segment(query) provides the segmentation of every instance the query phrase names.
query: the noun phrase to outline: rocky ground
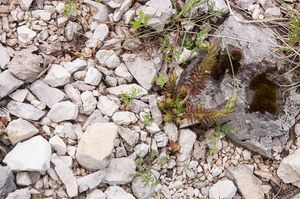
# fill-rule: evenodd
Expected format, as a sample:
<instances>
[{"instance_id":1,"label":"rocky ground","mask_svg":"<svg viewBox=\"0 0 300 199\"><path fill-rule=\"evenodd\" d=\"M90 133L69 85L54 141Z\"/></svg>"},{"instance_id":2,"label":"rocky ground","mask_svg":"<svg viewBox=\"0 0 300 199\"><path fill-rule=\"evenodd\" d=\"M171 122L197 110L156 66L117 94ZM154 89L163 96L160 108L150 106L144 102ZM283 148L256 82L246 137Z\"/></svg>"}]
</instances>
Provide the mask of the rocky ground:
<instances>
[{"instance_id":1,"label":"rocky ground","mask_svg":"<svg viewBox=\"0 0 300 199\"><path fill-rule=\"evenodd\" d=\"M136 18L140 10L151 17L148 26L158 31L163 30L166 24L176 13L170 0L105 0L101 3L90 0L77 2L32 0L0 0L0 67L0 119L0 198L18 199L41 198L86 198L90 199L169 198L244 198L248 199L273 198L300 198L300 147L299 98L296 88L289 90L284 98L284 90L279 85L296 83L292 75L280 76L286 69L287 64L270 51L280 45L275 31L244 21L249 20L261 20L266 23L279 18L288 17L282 5L272 1L238 0L230 3L232 11L225 0L216 0L215 11L224 9L223 18L210 17L202 21L202 25L217 27L224 36L229 49L239 49L243 54L240 71L236 75L236 109L231 116L219 122L235 128L235 132L224 137L217 137L214 142L208 137L217 133L214 126L199 127L198 125L190 126L185 121L179 126L163 120L163 115L158 106L158 101L165 97L153 79L159 73L180 75L179 85L190 71L190 66L200 64L203 52L198 51L190 57L191 52L185 48L178 63L163 61L159 43L161 34L129 40L134 33L129 22ZM248 88L251 77L267 70L269 78L277 84L278 114L248 113L247 109L255 93ZM199 102L207 107L220 109L234 93L232 74L225 74L219 82L208 78L207 86L201 95L189 98L189 103ZM151 166L150 176L162 183L152 186L146 186L141 177L128 176L140 173L135 161L141 158ZM132 101L128 111L120 95L130 92L133 87L142 90ZM193 17L205 16L211 9L211 3L205 3L193 9ZM300 11L300 3L294 0L286 0L288 7ZM171 141L179 143L181 149L176 152L169 151ZM66 14L67 6L77 4L76 11ZM200 30L189 24L190 35ZM153 116L154 122L149 125L144 116ZM175 31L167 32L171 40L176 37ZM169 156L169 160L159 166L158 161ZM177 8L182 8L185 2L176 1ZM208 36L219 38L217 33L210 31ZM187 24L183 20L182 27L187 29ZM190 59L186 65L181 60ZM221 48L224 53L224 45L221 41ZM151 162L152 151L156 152Z\"/></svg>"}]
</instances>

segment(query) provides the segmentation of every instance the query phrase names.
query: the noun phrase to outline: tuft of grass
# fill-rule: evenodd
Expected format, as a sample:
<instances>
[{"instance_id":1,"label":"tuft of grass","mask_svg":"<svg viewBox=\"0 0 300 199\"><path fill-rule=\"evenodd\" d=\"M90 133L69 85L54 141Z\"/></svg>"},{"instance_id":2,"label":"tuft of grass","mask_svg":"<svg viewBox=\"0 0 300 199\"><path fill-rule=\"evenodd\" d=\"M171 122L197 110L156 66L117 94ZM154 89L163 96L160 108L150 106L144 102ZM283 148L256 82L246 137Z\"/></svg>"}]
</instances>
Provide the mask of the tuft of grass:
<instances>
[{"instance_id":1,"label":"tuft of grass","mask_svg":"<svg viewBox=\"0 0 300 199\"><path fill-rule=\"evenodd\" d=\"M286 2L282 2L284 5L290 17L290 20L288 24L288 30L289 40L288 44L290 45L294 45L296 42L300 41L300 16L298 19L293 10L292 11L292 12L290 11L285 3Z\"/></svg>"}]
</instances>

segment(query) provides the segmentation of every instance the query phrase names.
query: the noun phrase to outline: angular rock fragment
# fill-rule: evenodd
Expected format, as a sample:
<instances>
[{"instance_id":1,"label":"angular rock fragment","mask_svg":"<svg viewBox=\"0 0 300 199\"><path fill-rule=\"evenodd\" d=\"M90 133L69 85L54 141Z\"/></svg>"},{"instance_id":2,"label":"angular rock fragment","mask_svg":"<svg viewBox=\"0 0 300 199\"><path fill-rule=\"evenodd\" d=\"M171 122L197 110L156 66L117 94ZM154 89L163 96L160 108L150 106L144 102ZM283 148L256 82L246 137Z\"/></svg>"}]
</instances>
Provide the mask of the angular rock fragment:
<instances>
[{"instance_id":1,"label":"angular rock fragment","mask_svg":"<svg viewBox=\"0 0 300 199\"><path fill-rule=\"evenodd\" d=\"M44 111L42 111L36 108L32 105L24 103L22 103L15 101L11 100L7 105L7 109L13 113L14 114L20 117L27 119L34 120L38 120L45 115L46 112Z\"/></svg>"},{"instance_id":2,"label":"angular rock fragment","mask_svg":"<svg viewBox=\"0 0 300 199\"><path fill-rule=\"evenodd\" d=\"M0 198L6 198L8 194L16 190L17 189L15 184L13 180L13 175L11 170L9 166L3 166L5 167L0 167Z\"/></svg>"},{"instance_id":3,"label":"angular rock fragment","mask_svg":"<svg viewBox=\"0 0 300 199\"><path fill-rule=\"evenodd\" d=\"M100 82L102 77L101 73L96 69L92 67L89 67L85 77L84 83L89 84L95 86L99 85Z\"/></svg>"},{"instance_id":4,"label":"angular rock fragment","mask_svg":"<svg viewBox=\"0 0 300 199\"><path fill-rule=\"evenodd\" d=\"M0 74L0 99L1 99L6 96L13 92L15 90L23 84L23 81L20 80L16 78L15 77L10 71L6 70Z\"/></svg>"},{"instance_id":5,"label":"angular rock fragment","mask_svg":"<svg viewBox=\"0 0 300 199\"><path fill-rule=\"evenodd\" d=\"M119 135L127 142L127 144L133 147L137 143L139 138L139 134L134 131L123 127L119 127L118 130Z\"/></svg>"},{"instance_id":6,"label":"angular rock fragment","mask_svg":"<svg viewBox=\"0 0 300 199\"><path fill-rule=\"evenodd\" d=\"M78 179L77 178L77 183L79 191L79 193L81 193L88 190L89 189L91 190L95 188L101 183L103 179L106 174L106 171L102 170L100 171L98 171L86 176L82 177Z\"/></svg>"},{"instance_id":7,"label":"angular rock fragment","mask_svg":"<svg viewBox=\"0 0 300 199\"><path fill-rule=\"evenodd\" d=\"M51 119L54 122L58 122L66 120L74 120L77 118L78 112L78 106L69 101L64 101L66 102L59 102L53 105L53 106L47 115L47 117Z\"/></svg>"},{"instance_id":8,"label":"angular rock fragment","mask_svg":"<svg viewBox=\"0 0 300 199\"><path fill-rule=\"evenodd\" d=\"M105 65L109 68L115 68L119 66L120 64L120 60L118 56L117 56L113 50L100 50L96 53L96 57L101 64Z\"/></svg>"},{"instance_id":9,"label":"angular rock fragment","mask_svg":"<svg viewBox=\"0 0 300 199\"><path fill-rule=\"evenodd\" d=\"M131 194L124 191L121 187L115 186L111 186L103 193L105 193L106 199L114 199L118 198L127 199L135 199L135 197L131 195Z\"/></svg>"},{"instance_id":10,"label":"angular rock fragment","mask_svg":"<svg viewBox=\"0 0 300 199\"><path fill-rule=\"evenodd\" d=\"M18 41L20 45L25 46L29 45L32 40L36 37L36 32L29 28L25 25L22 26L17 28L18 37Z\"/></svg>"},{"instance_id":11,"label":"angular rock fragment","mask_svg":"<svg viewBox=\"0 0 300 199\"><path fill-rule=\"evenodd\" d=\"M195 141L197 136L196 135L194 132L188 129L181 129L179 132L179 136L178 143L181 147L180 151L177 154L177 162L183 162L188 160L191 155L193 147L193 145Z\"/></svg>"},{"instance_id":12,"label":"angular rock fragment","mask_svg":"<svg viewBox=\"0 0 300 199\"><path fill-rule=\"evenodd\" d=\"M113 121L117 124L120 125L124 124L127 125L131 123L135 123L137 120L137 119L134 114L135 113L133 113L126 111L124 112L118 112L114 113L114 115L112 117Z\"/></svg>"},{"instance_id":13,"label":"angular rock fragment","mask_svg":"<svg viewBox=\"0 0 300 199\"><path fill-rule=\"evenodd\" d=\"M52 87L56 87L63 86L69 83L70 81L71 75L63 66L55 64L53 64L48 71L47 75L45 77L44 82L52 86Z\"/></svg>"},{"instance_id":14,"label":"angular rock fragment","mask_svg":"<svg viewBox=\"0 0 300 199\"><path fill-rule=\"evenodd\" d=\"M108 116L111 117L119 108L117 104L113 101L109 100L106 96L100 96L99 99L99 103L98 101L97 106L103 114Z\"/></svg>"}]
</instances>

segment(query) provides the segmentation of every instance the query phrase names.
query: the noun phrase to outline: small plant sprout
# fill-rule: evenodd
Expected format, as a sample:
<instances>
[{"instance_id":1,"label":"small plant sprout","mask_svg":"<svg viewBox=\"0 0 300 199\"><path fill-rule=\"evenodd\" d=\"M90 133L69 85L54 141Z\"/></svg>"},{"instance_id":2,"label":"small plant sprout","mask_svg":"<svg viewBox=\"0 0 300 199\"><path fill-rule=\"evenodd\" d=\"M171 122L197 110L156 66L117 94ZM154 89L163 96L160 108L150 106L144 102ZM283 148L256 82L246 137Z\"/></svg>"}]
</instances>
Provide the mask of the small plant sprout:
<instances>
[{"instance_id":1,"label":"small plant sprout","mask_svg":"<svg viewBox=\"0 0 300 199\"><path fill-rule=\"evenodd\" d=\"M153 79L153 81L155 81L160 87L162 89L167 81L166 75L163 73L161 74L159 75L161 76L156 75Z\"/></svg>"},{"instance_id":2,"label":"small plant sprout","mask_svg":"<svg viewBox=\"0 0 300 199\"><path fill-rule=\"evenodd\" d=\"M147 126L151 127L153 122L154 122L154 118L147 114L148 115L143 115L144 122Z\"/></svg>"},{"instance_id":3,"label":"small plant sprout","mask_svg":"<svg viewBox=\"0 0 300 199\"><path fill-rule=\"evenodd\" d=\"M83 54L82 52L82 58L86 59L91 57L91 53L84 52Z\"/></svg>"},{"instance_id":4,"label":"small plant sprout","mask_svg":"<svg viewBox=\"0 0 300 199\"><path fill-rule=\"evenodd\" d=\"M149 161L147 164L144 159L140 158L135 161L135 164L139 171L135 174L129 174L130 179L131 178L135 177L139 177L141 178L141 182L144 183L144 187L150 186L150 184L152 188L155 185L160 184L160 181L157 180L153 174L152 175L151 169L154 164L154 162L153 161L156 154L156 150L152 151L150 155ZM166 156L163 156L159 158L159 162L156 164L159 164L161 166L168 161L169 161L170 157Z\"/></svg>"},{"instance_id":5,"label":"small plant sprout","mask_svg":"<svg viewBox=\"0 0 300 199\"><path fill-rule=\"evenodd\" d=\"M141 88L133 87L132 87L129 92L126 93L122 92L121 96L122 100L125 104L125 105L124 109L127 110L129 110L129 106L132 102L132 98L133 99L139 95L140 95L143 90Z\"/></svg>"},{"instance_id":6,"label":"small plant sprout","mask_svg":"<svg viewBox=\"0 0 300 199\"><path fill-rule=\"evenodd\" d=\"M171 140L168 145L167 149L170 151L175 152L180 151L181 147L178 143Z\"/></svg>"},{"instance_id":7,"label":"small plant sprout","mask_svg":"<svg viewBox=\"0 0 300 199\"><path fill-rule=\"evenodd\" d=\"M223 18L222 15L222 14L226 13L226 12L225 8L220 9L222 10L218 9L218 10L216 13L215 10L214 10L216 6L216 2L214 0L210 0L211 7L209 11L207 12L215 18Z\"/></svg>"},{"instance_id":8,"label":"small plant sprout","mask_svg":"<svg viewBox=\"0 0 300 199\"><path fill-rule=\"evenodd\" d=\"M10 139L15 136L16 136L17 132L18 131L13 131L9 132L4 132L7 134L2 137L5 139Z\"/></svg>"},{"instance_id":9,"label":"small plant sprout","mask_svg":"<svg viewBox=\"0 0 300 199\"><path fill-rule=\"evenodd\" d=\"M185 163L187 162L183 163L184 168L187 170L191 169L190 168L190 163Z\"/></svg>"},{"instance_id":10,"label":"small plant sprout","mask_svg":"<svg viewBox=\"0 0 300 199\"><path fill-rule=\"evenodd\" d=\"M144 13L141 9L139 12L139 15L137 19L135 20L137 21L132 21L129 23L133 25L133 27L132 27L134 31L135 31L140 28L144 26L146 28L148 27L148 23L151 18L152 17L146 16L148 15L144 16Z\"/></svg>"},{"instance_id":11,"label":"small plant sprout","mask_svg":"<svg viewBox=\"0 0 300 199\"><path fill-rule=\"evenodd\" d=\"M99 3L100 3L104 1L105 0L94 0Z\"/></svg>"},{"instance_id":12,"label":"small plant sprout","mask_svg":"<svg viewBox=\"0 0 300 199\"><path fill-rule=\"evenodd\" d=\"M79 5L79 4L72 1L73 2L66 2L66 4L64 13L66 17L70 17L70 16L78 14L78 10L77 9Z\"/></svg>"},{"instance_id":13,"label":"small plant sprout","mask_svg":"<svg viewBox=\"0 0 300 199\"><path fill-rule=\"evenodd\" d=\"M24 19L26 22L30 24L31 27L33 21L38 20L34 18L34 15L33 17L31 10L30 13L27 19Z\"/></svg>"}]
</instances>

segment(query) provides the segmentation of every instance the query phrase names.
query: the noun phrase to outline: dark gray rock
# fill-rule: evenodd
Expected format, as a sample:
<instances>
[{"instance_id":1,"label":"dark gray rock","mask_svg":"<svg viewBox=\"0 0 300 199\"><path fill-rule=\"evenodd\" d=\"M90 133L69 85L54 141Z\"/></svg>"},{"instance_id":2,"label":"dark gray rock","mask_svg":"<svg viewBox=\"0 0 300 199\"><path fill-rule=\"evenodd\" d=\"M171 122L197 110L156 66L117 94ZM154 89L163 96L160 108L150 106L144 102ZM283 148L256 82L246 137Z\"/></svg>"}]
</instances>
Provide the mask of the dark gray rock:
<instances>
[{"instance_id":1,"label":"dark gray rock","mask_svg":"<svg viewBox=\"0 0 300 199\"><path fill-rule=\"evenodd\" d=\"M11 93L23 84L23 81L20 80L15 77L10 71L6 70L0 74L0 99L1 99Z\"/></svg>"},{"instance_id":2,"label":"dark gray rock","mask_svg":"<svg viewBox=\"0 0 300 199\"><path fill-rule=\"evenodd\" d=\"M68 98L66 94L58 89L57 88L53 88L51 87L43 81L41 80L37 80L31 84L30 89L35 96L40 100L43 102L50 108L56 103L64 100Z\"/></svg>"},{"instance_id":3,"label":"dark gray rock","mask_svg":"<svg viewBox=\"0 0 300 199\"><path fill-rule=\"evenodd\" d=\"M0 199L2 199L6 198L8 194L16 190L17 189L15 184L13 180L13 177L12 172L9 166L4 166L6 167L0 167Z\"/></svg>"}]
</instances>

